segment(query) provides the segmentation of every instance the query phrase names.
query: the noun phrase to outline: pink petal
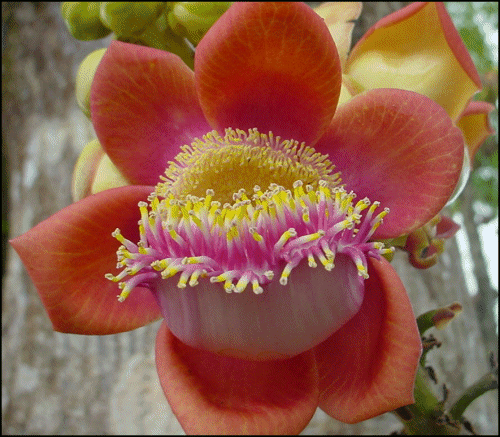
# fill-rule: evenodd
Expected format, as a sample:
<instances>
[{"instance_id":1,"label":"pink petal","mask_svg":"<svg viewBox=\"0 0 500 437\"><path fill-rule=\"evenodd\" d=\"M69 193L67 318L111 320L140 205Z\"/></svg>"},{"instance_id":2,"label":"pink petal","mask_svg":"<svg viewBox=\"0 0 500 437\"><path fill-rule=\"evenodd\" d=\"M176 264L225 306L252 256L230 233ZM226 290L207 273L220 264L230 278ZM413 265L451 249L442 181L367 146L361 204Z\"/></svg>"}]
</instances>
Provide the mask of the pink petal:
<instances>
[{"instance_id":1,"label":"pink petal","mask_svg":"<svg viewBox=\"0 0 500 437\"><path fill-rule=\"evenodd\" d=\"M187 434L296 434L303 430L313 415L318 403L317 373L314 358L314 354L310 351L287 360L258 362L220 356L186 346L170 333L164 322L157 335L156 348L156 360L158 373L163 390L177 418Z\"/></svg>"},{"instance_id":2,"label":"pink petal","mask_svg":"<svg viewBox=\"0 0 500 437\"><path fill-rule=\"evenodd\" d=\"M425 95L441 105L445 109L452 119L456 120L474 94L481 89L480 78L469 54L442 3L431 2L412 4L382 19L373 26L354 47L347 61L345 73L351 77L358 86L358 92L378 88L398 88L417 92Z\"/></svg>"},{"instance_id":3,"label":"pink petal","mask_svg":"<svg viewBox=\"0 0 500 437\"><path fill-rule=\"evenodd\" d=\"M312 145L326 129L334 113L340 92L341 78L340 62L335 45L323 20L307 5L296 3L249 3L243 2L234 4L215 24L204 37L196 49L195 62L196 86L202 108L209 122L222 131L228 127L243 129L255 128L264 133L270 131L287 139L291 138Z\"/></svg>"},{"instance_id":4,"label":"pink petal","mask_svg":"<svg viewBox=\"0 0 500 437\"><path fill-rule=\"evenodd\" d=\"M107 50L100 63L93 81L91 93L91 105L92 121L101 145L122 174L135 184L156 184L169 163L179 152L182 145L191 143L194 138L203 135L212 130L206 121L198 103L194 87L194 74L178 56L156 49L114 41Z\"/></svg>"},{"instance_id":5,"label":"pink petal","mask_svg":"<svg viewBox=\"0 0 500 437\"><path fill-rule=\"evenodd\" d=\"M259 360L293 357L310 349L327 338L357 313L363 301L364 286L354 263L349 256L339 252L335 258L335 267L330 272L322 267L310 268L305 260L292 270L289 282L286 286L281 285L277 279L263 286L263 294L256 295L249 287L241 293L226 293L222 284L209 282L209 278L201 278L199 284L186 291L177 287L178 277L160 280L155 290L166 323L174 335L185 344L229 356Z\"/></svg>"},{"instance_id":6,"label":"pink petal","mask_svg":"<svg viewBox=\"0 0 500 437\"><path fill-rule=\"evenodd\" d=\"M469 153L471 167L473 166L475 154L486 138L493 134L494 130L491 125L489 119L489 113L493 111L495 108L492 104L485 102L471 101L461 115L456 125L462 130Z\"/></svg>"},{"instance_id":7,"label":"pink petal","mask_svg":"<svg viewBox=\"0 0 500 437\"><path fill-rule=\"evenodd\" d=\"M376 238L388 238L411 232L426 223L440 211L454 190L462 169L464 148L463 138L459 129L455 127L445 111L429 98L413 92L393 89L377 89L360 94L339 108L329 129L314 147L319 152L329 154L331 160L342 173L342 179L348 191L353 189L359 199L367 197L372 201L380 201L382 207L389 207L391 211L376 232Z\"/></svg>"},{"instance_id":8,"label":"pink petal","mask_svg":"<svg viewBox=\"0 0 500 437\"><path fill-rule=\"evenodd\" d=\"M366 282L365 300L358 314L326 341L315 348L320 378L320 408L335 419L348 423L354 423L368 419L394 409L414 402L413 395L415 376L421 352L421 342L412 307L400 278L390 264L384 259L377 261L370 258L369 278Z\"/></svg>"},{"instance_id":9,"label":"pink petal","mask_svg":"<svg viewBox=\"0 0 500 437\"><path fill-rule=\"evenodd\" d=\"M110 234L118 227L127 235L138 241L139 237L137 221L141 217L136 203L147 198L154 188L146 186L128 186L105 191L88 197L63 209L24 234L10 241L23 262L38 292L56 331L80 334L109 334L128 331L147 324L159 318L161 313L151 292L144 288L136 288L125 302L119 303L117 299L119 292L118 285L104 278L105 273L116 273L116 252L120 244Z\"/></svg>"}]
</instances>

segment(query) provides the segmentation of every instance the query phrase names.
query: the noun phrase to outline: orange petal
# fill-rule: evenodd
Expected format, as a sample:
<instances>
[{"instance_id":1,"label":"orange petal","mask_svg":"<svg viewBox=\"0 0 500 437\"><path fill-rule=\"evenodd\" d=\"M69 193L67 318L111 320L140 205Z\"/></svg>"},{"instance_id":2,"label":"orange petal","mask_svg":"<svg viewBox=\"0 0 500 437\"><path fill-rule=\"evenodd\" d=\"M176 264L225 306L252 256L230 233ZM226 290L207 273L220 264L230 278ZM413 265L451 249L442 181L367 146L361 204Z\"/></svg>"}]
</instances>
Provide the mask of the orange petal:
<instances>
[{"instance_id":1,"label":"orange petal","mask_svg":"<svg viewBox=\"0 0 500 437\"><path fill-rule=\"evenodd\" d=\"M139 240L137 221L141 217L136 203L146 198L155 188L146 186L130 186L105 191L86 198L63 209L24 234L10 241L23 262L38 292L56 331L80 334L109 334L127 331L143 326L159 318L161 313L151 292L144 288L136 288L125 302L119 303L117 299L119 292L118 285L104 278L105 273L116 273L116 252L120 244L110 234L118 227L135 242Z\"/></svg>"},{"instance_id":2,"label":"orange petal","mask_svg":"<svg viewBox=\"0 0 500 437\"><path fill-rule=\"evenodd\" d=\"M311 145L325 130L334 114L340 92L341 78L340 60L333 41L323 20L309 7L300 3L249 3L243 2L234 4L214 25L204 37L196 49L195 62L196 87L202 108L209 122L222 132L228 127L246 130L255 128L264 133L270 131L287 139L291 138Z\"/></svg>"},{"instance_id":3,"label":"orange petal","mask_svg":"<svg viewBox=\"0 0 500 437\"><path fill-rule=\"evenodd\" d=\"M383 258L379 261L369 258L369 277L366 281L366 290L364 302L358 314L327 340L315 348L320 379L320 408L335 419L348 423L356 423L414 402L413 393L415 376L421 353L421 341L412 307L400 278L390 264Z\"/></svg>"},{"instance_id":4,"label":"orange petal","mask_svg":"<svg viewBox=\"0 0 500 437\"><path fill-rule=\"evenodd\" d=\"M486 102L471 101L462 114L457 123L458 127L462 130L469 153L471 167L473 166L475 154L486 138L494 133L494 129L491 127L489 119L489 113L494 110L494 106Z\"/></svg>"},{"instance_id":5,"label":"orange petal","mask_svg":"<svg viewBox=\"0 0 500 437\"><path fill-rule=\"evenodd\" d=\"M440 106L426 97L413 92L394 89L376 89L359 94L338 109L330 128L314 147L318 152L327 154L339 171L348 191L352 190L361 198L367 197L372 201L380 201L382 207L389 207L391 211L376 232L377 239L395 237L421 227L442 209L454 190L463 166L464 142L460 131Z\"/></svg>"},{"instance_id":6,"label":"orange petal","mask_svg":"<svg viewBox=\"0 0 500 437\"><path fill-rule=\"evenodd\" d=\"M325 2L313 10L323 18L336 45L338 51L342 66L345 64L351 45L351 41L352 31L354 27L354 20L358 19L362 10L362 2Z\"/></svg>"},{"instance_id":7,"label":"orange petal","mask_svg":"<svg viewBox=\"0 0 500 437\"><path fill-rule=\"evenodd\" d=\"M358 85L358 92L376 88L395 88L413 91L426 95L443 107L453 120L457 119L471 98L481 87L479 75L469 55L443 4L431 2L429 3L414 3L384 18L374 25L354 47L347 61L345 71Z\"/></svg>"},{"instance_id":8,"label":"orange petal","mask_svg":"<svg viewBox=\"0 0 500 437\"><path fill-rule=\"evenodd\" d=\"M317 371L312 350L290 359L273 361L250 361L234 358L225 357L186 346L170 333L164 322L158 333L156 343L156 361L160 382L173 411L187 434L298 434L308 424L318 405Z\"/></svg>"},{"instance_id":9,"label":"orange petal","mask_svg":"<svg viewBox=\"0 0 500 437\"><path fill-rule=\"evenodd\" d=\"M201 137L212 129L205 120L197 99L194 86L194 74L178 56L164 51L117 41L113 41L102 58L94 78L91 91L91 107L92 121L102 147L122 174L134 184L156 184L170 161L180 152L180 147L191 143L195 137Z\"/></svg>"}]
</instances>

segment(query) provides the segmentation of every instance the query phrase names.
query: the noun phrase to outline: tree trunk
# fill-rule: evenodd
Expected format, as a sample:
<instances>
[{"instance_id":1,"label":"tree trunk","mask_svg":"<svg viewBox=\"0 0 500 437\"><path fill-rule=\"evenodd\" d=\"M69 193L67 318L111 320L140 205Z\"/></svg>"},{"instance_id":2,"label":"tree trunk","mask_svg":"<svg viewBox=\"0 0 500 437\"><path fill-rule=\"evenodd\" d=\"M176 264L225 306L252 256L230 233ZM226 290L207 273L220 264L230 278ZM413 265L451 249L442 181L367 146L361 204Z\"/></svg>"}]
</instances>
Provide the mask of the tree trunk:
<instances>
[{"instance_id":1,"label":"tree trunk","mask_svg":"<svg viewBox=\"0 0 500 437\"><path fill-rule=\"evenodd\" d=\"M476 312L479 318L481 333L487 350L497 351L498 347L498 336L496 332L495 307L495 303L498 297L498 293L491 284L487 268L487 264L483 254L482 245L476 220L473 204L475 199L475 188L472 184L468 184L461 195L462 203L461 211L464 217L464 225L468 239L473 263L473 272L477 282L478 288L478 292L475 298L475 304Z\"/></svg>"},{"instance_id":2,"label":"tree trunk","mask_svg":"<svg viewBox=\"0 0 500 437\"><path fill-rule=\"evenodd\" d=\"M2 300L2 433L7 434L151 434L180 433L181 428L172 414L158 383L153 359L154 341L158 323L129 333L97 337L62 334L54 332L34 287L16 253L8 246ZM58 3L2 3L4 53L3 62L3 152L7 157L8 184L3 186L4 197L8 197L9 237L18 236L70 203L70 184L73 167L83 146L95 136L91 124L78 109L74 97L75 75L80 62L92 50L107 45L108 41L86 42L76 41L68 34L60 17ZM434 334L443 341L444 346L428 355L441 382L447 382L452 398L487 370L487 362L472 299L467 293L456 245L453 240L439 265L425 271L418 271L409 266L402 254L393 262L406 284L417 314L458 300L464 305L464 313L445 330ZM340 424L318 411L305 433L383 434L402 428L392 413L355 425ZM479 433L496 433L498 429L496 393L490 393L471 405L466 414ZM400 7L402 3L379 3L366 6L364 31L380 17Z\"/></svg>"}]
</instances>

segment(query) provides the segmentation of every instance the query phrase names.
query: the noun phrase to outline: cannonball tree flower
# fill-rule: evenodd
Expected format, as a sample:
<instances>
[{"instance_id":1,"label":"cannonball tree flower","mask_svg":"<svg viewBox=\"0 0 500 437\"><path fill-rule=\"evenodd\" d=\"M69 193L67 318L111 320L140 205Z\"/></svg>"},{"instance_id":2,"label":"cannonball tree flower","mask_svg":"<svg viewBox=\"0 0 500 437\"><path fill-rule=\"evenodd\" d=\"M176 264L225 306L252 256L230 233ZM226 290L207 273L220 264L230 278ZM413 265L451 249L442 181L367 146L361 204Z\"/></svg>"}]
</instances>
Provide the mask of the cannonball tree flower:
<instances>
[{"instance_id":1,"label":"cannonball tree flower","mask_svg":"<svg viewBox=\"0 0 500 437\"><path fill-rule=\"evenodd\" d=\"M307 6L297 3L236 3L217 21L197 46L194 73L175 54L113 41L97 69L91 95L92 120L101 146L115 169L132 185L106 189L70 205L11 242L25 264L56 330L61 332L103 335L131 330L164 316L156 341L157 370L163 390L180 423L188 433L298 433L305 427L318 406L337 420L354 423L413 402L413 384L422 347L412 308L401 280L383 256L392 250L375 240L415 231L439 212L456 186L463 160L464 138L443 108L424 95L394 88L364 91L337 108L341 85L341 65L334 41L322 19Z\"/></svg>"}]
</instances>

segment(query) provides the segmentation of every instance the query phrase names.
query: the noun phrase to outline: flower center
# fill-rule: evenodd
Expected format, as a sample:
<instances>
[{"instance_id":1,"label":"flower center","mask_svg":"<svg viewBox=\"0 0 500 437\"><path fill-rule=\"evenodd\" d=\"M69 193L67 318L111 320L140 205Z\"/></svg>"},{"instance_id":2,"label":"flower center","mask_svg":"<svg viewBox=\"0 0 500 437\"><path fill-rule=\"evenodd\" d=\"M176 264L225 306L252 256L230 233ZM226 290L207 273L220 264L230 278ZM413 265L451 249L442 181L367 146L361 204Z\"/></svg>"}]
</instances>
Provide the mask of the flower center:
<instances>
[{"instance_id":1,"label":"flower center","mask_svg":"<svg viewBox=\"0 0 500 437\"><path fill-rule=\"evenodd\" d=\"M367 255L377 258L394 250L380 243L368 241L387 213L388 208L375 215L379 202L372 203L366 198L355 202L356 195L345 191L326 156L293 140L283 141L271 134L262 136L255 128L247 133L228 129L223 139L214 131L186 147L166 171L166 175L146 202L140 202L140 241L136 244L123 237L118 228L112 235L123 245L117 250L119 275L106 274L106 278L120 284L122 302L136 286L148 286L156 295L170 330L185 343L215 351L228 350L252 357L274 358L299 353L322 341L358 312L362 300L363 282L368 276ZM281 328L265 327L264 316L258 314L260 305L244 297L246 309L233 310L240 326L243 322L248 332L236 339L227 337L228 327L221 321L226 313L213 309L233 304L222 303L217 283L228 293L242 293L249 285L255 294L271 294L261 302L280 307L281 320L288 320ZM200 303L178 301L195 297L177 294L172 276L178 276L177 288L197 287L197 295L211 296L200 313ZM315 328L303 342L298 341L288 318L298 323L297 330L303 330L302 323L318 317L318 310L326 320L314 321ZM213 316L205 328L204 340L195 341L202 331L193 319L206 317L208 307ZM317 261L323 265L326 274L306 273L304 269L317 267ZM292 302L282 302L283 295L279 288L288 286ZM317 287L320 300L310 299L310 292ZM298 273L294 284L289 285L289 279L294 268ZM269 329L276 329L276 338L268 341ZM301 309L293 308L297 298ZM250 339L242 340L249 332L253 333ZM279 338L285 345L275 345Z\"/></svg>"},{"instance_id":2,"label":"flower center","mask_svg":"<svg viewBox=\"0 0 500 437\"><path fill-rule=\"evenodd\" d=\"M223 203L235 201L233 195L243 189L247 192L251 192L256 184L265 187L278 182L281 186L291 189L295 181L300 180L305 184L316 184L320 180L325 180L330 187L340 184L339 173L333 174L334 167L325 155L318 153L312 148L293 140L281 140L280 136L274 137L271 131L268 135L259 133L256 128L249 130L248 134L241 130L227 129L223 139L215 130L203 136L203 140L196 139L190 146L183 146L182 151L166 171L166 177L160 177L166 182L157 186L156 193L161 196L171 193L176 197L191 195L204 197L207 189L214 189L217 201Z\"/></svg>"}]
</instances>

